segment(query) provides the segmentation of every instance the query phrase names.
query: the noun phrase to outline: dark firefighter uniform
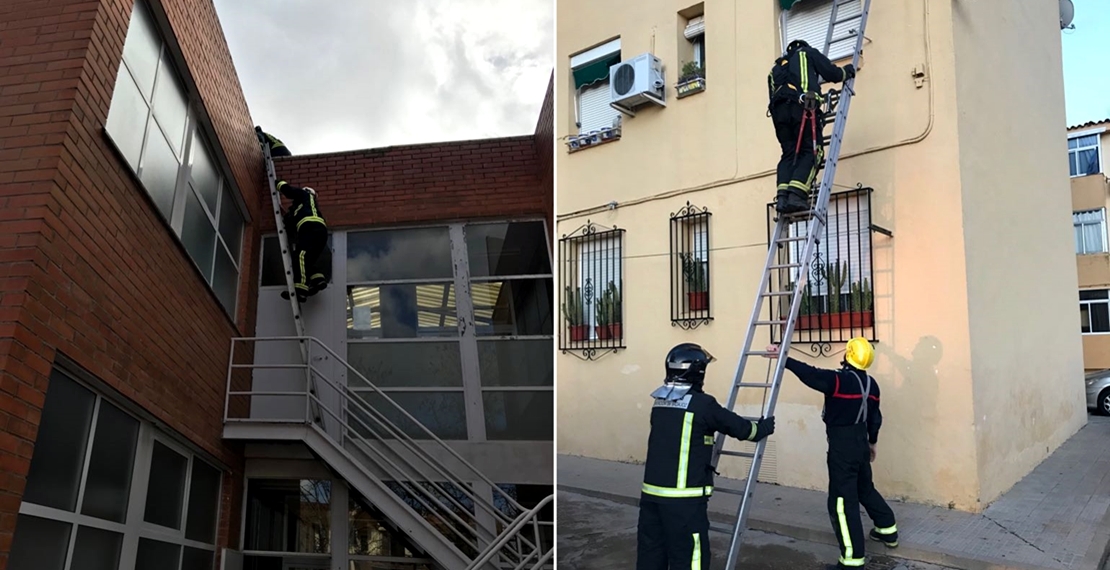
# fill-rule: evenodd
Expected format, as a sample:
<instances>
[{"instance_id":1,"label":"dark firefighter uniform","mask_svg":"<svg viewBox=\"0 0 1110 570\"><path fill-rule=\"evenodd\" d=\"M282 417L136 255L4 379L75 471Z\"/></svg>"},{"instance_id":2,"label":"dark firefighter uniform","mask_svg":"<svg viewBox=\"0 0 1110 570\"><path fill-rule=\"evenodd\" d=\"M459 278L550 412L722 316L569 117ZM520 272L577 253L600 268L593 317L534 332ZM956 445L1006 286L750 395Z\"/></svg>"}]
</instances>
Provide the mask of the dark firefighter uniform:
<instances>
[{"instance_id":1,"label":"dark firefighter uniform","mask_svg":"<svg viewBox=\"0 0 1110 570\"><path fill-rule=\"evenodd\" d=\"M769 113L774 125L777 139L781 147L781 156L777 168L777 209L784 214L808 210L809 192L823 153L820 137L823 131L820 122L820 86L822 82L841 82L855 76L855 69L851 64L839 69L824 55L801 40L796 40L789 45L786 53L776 61L768 76ZM807 102L814 112L813 121L804 121Z\"/></svg>"},{"instance_id":2,"label":"dark firefighter uniform","mask_svg":"<svg viewBox=\"0 0 1110 570\"><path fill-rule=\"evenodd\" d=\"M286 157L291 156L290 150L286 147L282 141L272 135L259 130L263 139L265 144L269 147L272 157Z\"/></svg>"},{"instance_id":3,"label":"dark firefighter uniform","mask_svg":"<svg viewBox=\"0 0 1110 570\"><path fill-rule=\"evenodd\" d=\"M838 567L861 568L865 562L865 544L859 506L863 505L875 526L870 535L872 539L893 547L897 546L898 537L894 513L873 485L869 444L876 445L881 422L879 385L865 371L874 355L869 342L861 338L850 341L843 368L839 370L819 369L788 357L785 367L796 375L807 386L824 394L823 420L826 425L828 444L827 462L829 477L828 511L841 551ZM861 354L867 355L861 358L853 356Z\"/></svg>"},{"instance_id":4,"label":"dark firefighter uniform","mask_svg":"<svg viewBox=\"0 0 1110 570\"><path fill-rule=\"evenodd\" d=\"M293 260L294 284L299 299L314 294L325 287L330 273L330 255L326 255L328 233L326 223L318 204L316 194L309 189L292 185L282 180L276 185L281 194L293 202L283 217L288 235L293 244ZM283 292L283 298L287 298L289 293ZM325 259L327 264L321 263Z\"/></svg>"},{"instance_id":5,"label":"dark firefighter uniform","mask_svg":"<svg viewBox=\"0 0 1110 570\"><path fill-rule=\"evenodd\" d=\"M755 421L746 419L720 406L714 398L702 391L705 365L713 358L696 345L688 343L675 347L668 356L668 382L653 393L654 403L650 418L650 431L638 523L637 570L708 570L710 561L708 500L713 490L713 471L711 460L715 434L719 432L741 440L758 441L774 432L774 418Z\"/></svg>"}]
</instances>

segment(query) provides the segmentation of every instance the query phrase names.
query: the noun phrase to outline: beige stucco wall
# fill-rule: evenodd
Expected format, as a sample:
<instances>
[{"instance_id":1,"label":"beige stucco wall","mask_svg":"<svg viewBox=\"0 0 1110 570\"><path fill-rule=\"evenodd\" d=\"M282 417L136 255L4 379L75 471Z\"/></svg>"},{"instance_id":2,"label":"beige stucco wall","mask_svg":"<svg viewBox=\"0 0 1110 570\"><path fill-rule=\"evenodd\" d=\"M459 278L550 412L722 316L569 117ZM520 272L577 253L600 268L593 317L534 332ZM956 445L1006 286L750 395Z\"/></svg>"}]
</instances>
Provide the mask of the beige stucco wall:
<instances>
[{"instance_id":1,"label":"beige stucco wall","mask_svg":"<svg viewBox=\"0 0 1110 570\"><path fill-rule=\"evenodd\" d=\"M953 3L955 53L970 56L956 58L961 177L975 418L981 502L989 504L1086 423L1081 339L1075 302L1078 283L1074 270L1074 241L1069 200L1045 200L1046 196L1065 196L1069 191L1066 142L1059 134L1065 113L1058 6L1050 2L1006 3L1004 10L996 3L959 3ZM1006 96L999 98L982 85L1005 85ZM1021 69L1040 69L1034 77ZM974 57L988 52L992 57Z\"/></svg>"},{"instance_id":2,"label":"beige stucco wall","mask_svg":"<svg viewBox=\"0 0 1110 570\"><path fill-rule=\"evenodd\" d=\"M559 137L574 132L568 57L620 34L624 59L649 50L655 28L655 53L667 64L668 108L641 110L635 118L625 118L621 141L569 155L560 147L557 159L559 234L569 233L587 221L627 229L624 256L626 350L587 363L569 355L558 355L558 451L616 460L641 460L645 451L651 390L659 384L665 351L681 341L700 342L721 359L709 371L707 390L726 400L766 250L765 205L773 194L777 147L766 109L765 79L769 64L779 52L777 3L747 3L736 13L736 2L707 1L708 91L682 100L674 99L677 11L688 7L684 2L658 1L600 8L583 0L559 1L557 100ZM885 422L875 469L877 483L885 494L936 504L975 509L979 486L974 437L961 198L950 17L946 3L931 3L927 37L924 0L871 12L865 65L859 77L837 182L850 187L859 182L874 187L873 222L894 231L894 238L873 235L878 353L873 372L883 385ZM711 239L714 323L689 332L670 326L668 307L668 217L688 200L714 211ZM777 408L775 479L781 484L814 489L827 488L821 397L788 374ZM796 356L817 365L836 366L843 349L839 345L831 358L814 360L799 352ZM725 476L744 477L742 463L723 461L720 469ZM749 365L749 382L766 377L765 360ZM928 75L921 88L911 79L911 69L928 64Z\"/></svg>"}]
</instances>

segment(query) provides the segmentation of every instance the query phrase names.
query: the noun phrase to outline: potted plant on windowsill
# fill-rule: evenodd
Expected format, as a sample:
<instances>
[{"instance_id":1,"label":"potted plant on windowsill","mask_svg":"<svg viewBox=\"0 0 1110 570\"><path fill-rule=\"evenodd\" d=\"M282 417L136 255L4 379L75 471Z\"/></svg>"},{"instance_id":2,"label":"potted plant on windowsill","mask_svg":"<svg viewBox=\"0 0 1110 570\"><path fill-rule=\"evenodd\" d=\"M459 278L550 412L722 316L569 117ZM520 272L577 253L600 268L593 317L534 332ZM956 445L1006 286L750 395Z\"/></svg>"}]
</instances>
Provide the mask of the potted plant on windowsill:
<instances>
[{"instance_id":1,"label":"potted plant on windowsill","mask_svg":"<svg viewBox=\"0 0 1110 570\"><path fill-rule=\"evenodd\" d=\"M676 86L677 93L677 97L681 99L687 96L704 91L706 87L705 70L697 62L691 61L684 64Z\"/></svg>"},{"instance_id":2,"label":"potted plant on windowsill","mask_svg":"<svg viewBox=\"0 0 1110 570\"><path fill-rule=\"evenodd\" d=\"M684 253L682 257L683 273L687 287L687 298L689 311L694 312L707 310L709 306L709 299L707 273L706 263L693 258L692 254Z\"/></svg>"},{"instance_id":3,"label":"potted plant on windowsill","mask_svg":"<svg viewBox=\"0 0 1110 570\"><path fill-rule=\"evenodd\" d=\"M832 330L869 327L873 325L872 301L873 297L869 280L864 279L862 283L854 282L850 285L849 306L847 311L843 311L841 305L842 298L841 291L849 275L847 264L842 265L830 263L821 270L829 291L827 298L828 314L808 314L803 310L798 319L797 330Z\"/></svg>"},{"instance_id":4,"label":"potted plant on windowsill","mask_svg":"<svg viewBox=\"0 0 1110 570\"><path fill-rule=\"evenodd\" d=\"M599 340L622 339L621 321L622 317L620 292L613 281L609 281L601 297L597 298L596 315L596 333Z\"/></svg>"},{"instance_id":5,"label":"potted plant on windowsill","mask_svg":"<svg viewBox=\"0 0 1110 570\"><path fill-rule=\"evenodd\" d=\"M572 342L581 342L589 339L589 325L585 323L585 314L581 289L576 287L573 294L569 286L564 289L566 294L562 306L562 311L568 325L570 340Z\"/></svg>"}]
</instances>

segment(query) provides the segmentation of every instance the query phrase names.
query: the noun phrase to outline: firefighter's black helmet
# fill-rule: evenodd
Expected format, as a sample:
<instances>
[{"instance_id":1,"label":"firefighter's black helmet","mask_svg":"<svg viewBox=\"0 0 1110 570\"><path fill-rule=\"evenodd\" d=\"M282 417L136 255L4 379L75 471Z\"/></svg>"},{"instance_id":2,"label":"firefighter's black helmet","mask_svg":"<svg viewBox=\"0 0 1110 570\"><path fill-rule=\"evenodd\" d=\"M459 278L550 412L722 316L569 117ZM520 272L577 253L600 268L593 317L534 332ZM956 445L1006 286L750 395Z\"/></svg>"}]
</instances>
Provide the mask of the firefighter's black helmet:
<instances>
[{"instance_id":1,"label":"firefighter's black helmet","mask_svg":"<svg viewBox=\"0 0 1110 570\"><path fill-rule=\"evenodd\" d=\"M799 49L803 47L810 47L808 43L801 39L796 39L789 43L787 47L786 54L791 54Z\"/></svg>"},{"instance_id":2,"label":"firefighter's black helmet","mask_svg":"<svg viewBox=\"0 0 1110 570\"><path fill-rule=\"evenodd\" d=\"M672 348L667 355L665 365L667 382L675 382L699 385L703 383L707 365L715 360L713 356L700 346L693 343L682 343Z\"/></svg>"}]
</instances>

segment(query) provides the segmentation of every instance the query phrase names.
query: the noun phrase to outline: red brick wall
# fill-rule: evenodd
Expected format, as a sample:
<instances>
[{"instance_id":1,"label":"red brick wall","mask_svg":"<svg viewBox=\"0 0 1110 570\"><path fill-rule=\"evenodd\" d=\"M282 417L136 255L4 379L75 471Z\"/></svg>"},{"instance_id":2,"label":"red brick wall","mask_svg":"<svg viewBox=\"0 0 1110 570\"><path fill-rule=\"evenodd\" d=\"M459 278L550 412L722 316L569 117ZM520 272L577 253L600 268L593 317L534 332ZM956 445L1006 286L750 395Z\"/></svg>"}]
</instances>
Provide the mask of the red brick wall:
<instances>
[{"instance_id":1,"label":"red brick wall","mask_svg":"<svg viewBox=\"0 0 1110 570\"><path fill-rule=\"evenodd\" d=\"M132 1L12 0L0 3L0 391L0 540L0 570L5 566L53 360L60 351L234 469L224 481L241 479L241 452L222 441L222 404L230 336L252 333L257 294L257 230L248 228L244 241L239 309L234 323L229 319L156 209L102 134L128 23ZM164 0L174 33L190 39L180 44L223 149L255 220L262 184L260 157L245 103L210 0ZM221 506L221 545L237 539L241 485L229 484Z\"/></svg>"},{"instance_id":2,"label":"red brick wall","mask_svg":"<svg viewBox=\"0 0 1110 570\"><path fill-rule=\"evenodd\" d=\"M550 210L551 190L543 188L534 135L518 137L391 147L380 149L275 158L277 175L293 184L312 187L317 190L320 203L330 227L366 227L375 225L518 216L545 216ZM260 224L266 231L274 231L274 218L269 217Z\"/></svg>"},{"instance_id":3,"label":"red brick wall","mask_svg":"<svg viewBox=\"0 0 1110 570\"><path fill-rule=\"evenodd\" d=\"M544 101L541 106L540 114L534 136L534 140L537 156L537 166L540 173L540 184L546 196L546 217L548 230L550 237L549 241L553 249L555 241L554 236L554 187L553 170L554 150L553 79L553 72L550 77Z\"/></svg>"}]
</instances>

